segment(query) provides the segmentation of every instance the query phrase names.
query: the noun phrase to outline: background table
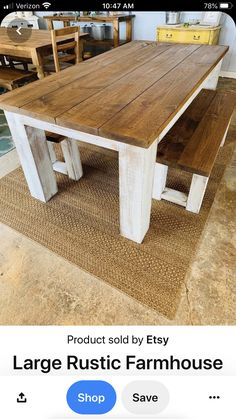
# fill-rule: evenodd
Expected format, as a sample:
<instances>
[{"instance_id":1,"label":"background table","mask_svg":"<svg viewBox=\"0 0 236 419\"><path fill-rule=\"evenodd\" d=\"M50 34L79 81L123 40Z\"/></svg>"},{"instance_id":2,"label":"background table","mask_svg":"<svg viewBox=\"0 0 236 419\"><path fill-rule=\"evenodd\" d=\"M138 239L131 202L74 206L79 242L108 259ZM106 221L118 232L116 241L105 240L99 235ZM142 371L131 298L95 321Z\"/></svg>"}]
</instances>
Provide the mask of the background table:
<instances>
[{"instance_id":1,"label":"background table","mask_svg":"<svg viewBox=\"0 0 236 419\"><path fill-rule=\"evenodd\" d=\"M103 45L107 44L111 46L117 47L123 43L130 42L132 39L132 19L136 16L132 14L128 15L120 13L119 14L106 16L105 15L85 16L74 16L70 15L66 16L67 15L57 16L45 16L44 18L47 22L48 29L53 29L53 21L59 21L63 22L65 26L70 25L70 22L88 22L107 23L111 23L113 26L113 41L108 40L102 41L94 41L99 43L99 42ZM120 39L120 23L125 21L126 25L126 37L124 41Z\"/></svg>"},{"instance_id":2,"label":"background table","mask_svg":"<svg viewBox=\"0 0 236 419\"><path fill-rule=\"evenodd\" d=\"M9 32L15 33L17 31L15 29L0 27L0 55L12 56L17 57L27 58L31 59L33 64L36 67L39 79L44 78L43 65L43 57L49 55L52 51L51 35L49 30L27 29L23 28L21 31L23 36L27 35L28 32L31 33L30 37L23 42L18 43L12 40L9 36ZM82 55L83 45L83 41L87 36L87 34L80 34L80 55ZM68 39L72 36L70 35Z\"/></svg>"},{"instance_id":3,"label":"background table","mask_svg":"<svg viewBox=\"0 0 236 419\"><path fill-rule=\"evenodd\" d=\"M141 243L149 227L155 162L158 143L190 104L202 88L215 89L217 83L222 60L228 49L224 46L188 45L135 41L113 50L40 81L34 82L34 86L26 86L2 96L0 100L0 108L4 109L31 193L34 197L43 201L49 200L58 190L46 143L45 130L117 151L119 156L120 216L120 229L122 236Z\"/></svg>"}]
</instances>

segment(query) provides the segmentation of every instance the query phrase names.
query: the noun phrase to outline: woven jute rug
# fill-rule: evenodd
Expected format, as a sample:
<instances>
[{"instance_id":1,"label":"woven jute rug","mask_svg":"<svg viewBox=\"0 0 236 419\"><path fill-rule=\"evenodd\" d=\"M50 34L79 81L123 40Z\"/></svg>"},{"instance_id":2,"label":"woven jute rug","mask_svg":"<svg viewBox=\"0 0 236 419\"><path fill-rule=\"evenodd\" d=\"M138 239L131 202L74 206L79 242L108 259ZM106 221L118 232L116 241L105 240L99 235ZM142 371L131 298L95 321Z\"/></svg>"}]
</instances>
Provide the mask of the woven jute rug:
<instances>
[{"instance_id":1,"label":"woven jute rug","mask_svg":"<svg viewBox=\"0 0 236 419\"><path fill-rule=\"evenodd\" d=\"M223 173L232 153L232 142L229 137L228 144L220 152L211 177L200 214L193 214L176 205L163 201L153 201L150 228L143 243L139 245L120 236L119 228L118 160L116 155L99 153L91 149L81 148L84 176L79 182L72 181L63 175L56 175L60 192L46 204L40 202L31 197L22 171L18 169L0 180L0 221L20 232L109 284L149 307L172 319L178 307L181 289L195 252ZM185 191L189 187L191 175L171 169L168 186Z\"/></svg>"}]
</instances>

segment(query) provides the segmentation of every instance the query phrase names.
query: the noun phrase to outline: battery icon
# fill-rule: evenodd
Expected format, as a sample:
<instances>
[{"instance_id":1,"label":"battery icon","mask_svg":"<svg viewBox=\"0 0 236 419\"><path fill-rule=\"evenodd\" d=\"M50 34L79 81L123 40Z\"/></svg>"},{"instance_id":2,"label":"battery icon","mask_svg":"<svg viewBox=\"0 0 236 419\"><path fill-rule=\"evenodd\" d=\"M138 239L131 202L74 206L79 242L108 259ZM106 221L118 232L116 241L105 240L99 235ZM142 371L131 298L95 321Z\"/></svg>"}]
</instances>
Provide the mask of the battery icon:
<instances>
[{"instance_id":1,"label":"battery icon","mask_svg":"<svg viewBox=\"0 0 236 419\"><path fill-rule=\"evenodd\" d=\"M219 3L219 8L222 9L231 9L233 6L233 4L231 3Z\"/></svg>"}]
</instances>

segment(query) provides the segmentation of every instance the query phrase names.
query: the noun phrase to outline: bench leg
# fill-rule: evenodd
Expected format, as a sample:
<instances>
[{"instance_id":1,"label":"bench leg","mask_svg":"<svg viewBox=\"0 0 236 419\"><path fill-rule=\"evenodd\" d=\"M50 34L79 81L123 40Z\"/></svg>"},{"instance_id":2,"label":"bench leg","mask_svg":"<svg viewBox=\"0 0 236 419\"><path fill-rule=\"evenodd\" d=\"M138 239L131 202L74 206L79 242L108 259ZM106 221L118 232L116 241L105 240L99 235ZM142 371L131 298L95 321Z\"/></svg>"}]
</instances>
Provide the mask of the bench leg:
<instances>
[{"instance_id":1,"label":"bench leg","mask_svg":"<svg viewBox=\"0 0 236 419\"><path fill-rule=\"evenodd\" d=\"M222 59L216 66L207 79L205 83L203 88L206 89L212 90L216 90L216 88L218 83L221 67L222 63Z\"/></svg>"},{"instance_id":2,"label":"bench leg","mask_svg":"<svg viewBox=\"0 0 236 419\"><path fill-rule=\"evenodd\" d=\"M68 174L69 178L73 179L74 180L79 180L83 175L83 171L80 156L79 148L77 143L78 142L74 140L69 138L67 138L60 143L65 161L66 167Z\"/></svg>"},{"instance_id":3,"label":"bench leg","mask_svg":"<svg viewBox=\"0 0 236 419\"><path fill-rule=\"evenodd\" d=\"M57 160L56 154L54 148L54 143L50 141L47 141L47 144L49 153L53 168L54 171L64 174L68 176L68 172L67 170L66 163L63 161L61 161Z\"/></svg>"},{"instance_id":4,"label":"bench leg","mask_svg":"<svg viewBox=\"0 0 236 419\"><path fill-rule=\"evenodd\" d=\"M231 117L225 133L221 143L220 146L221 147L223 147L225 142L225 138L226 139L229 128L231 121Z\"/></svg>"},{"instance_id":5,"label":"bench leg","mask_svg":"<svg viewBox=\"0 0 236 419\"><path fill-rule=\"evenodd\" d=\"M82 167L78 145L74 140L67 138L60 143L61 145L64 158L65 162L57 160L56 154L54 148L54 143L50 141L47 141L47 144L51 161L52 162L54 171L68 175L71 179L75 180L79 180L83 174Z\"/></svg>"},{"instance_id":6,"label":"bench leg","mask_svg":"<svg viewBox=\"0 0 236 419\"><path fill-rule=\"evenodd\" d=\"M156 163L155 166L154 176L153 193L153 198L157 200L161 200L161 196L165 188L166 184L167 175L168 171L168 166L158 163Z\"/></svg>"},{"instance_id":7,"label":"bench leg","mask_svg":"<svg viewBox=\"0 0 236 419\"><path fill-rule=\"evenodd\" d=\"M186 206L186 210L191 211L189 212L199 213L204 196L208 181L208 179L210 178L199 175L194 174L193 176L189 193Z\"/></svg>"}]
</instances>

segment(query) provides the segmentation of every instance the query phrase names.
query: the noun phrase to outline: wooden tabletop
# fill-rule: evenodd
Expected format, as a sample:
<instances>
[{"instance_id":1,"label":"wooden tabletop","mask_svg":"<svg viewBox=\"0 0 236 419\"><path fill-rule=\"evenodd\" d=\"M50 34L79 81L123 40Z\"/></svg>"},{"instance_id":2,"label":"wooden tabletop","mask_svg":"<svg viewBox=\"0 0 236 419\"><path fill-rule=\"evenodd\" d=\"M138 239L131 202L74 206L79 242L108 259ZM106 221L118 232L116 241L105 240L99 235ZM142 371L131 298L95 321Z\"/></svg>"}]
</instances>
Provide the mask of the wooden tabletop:
<instances>
[{"instance_id":1,"label":"wooden tabletop","mask_svg":"<svg viewBox=\"0 0 236 419\"><path fill-rule=\"evenodd\" d=\"M52 45L51 38L51 34L49 30L29 29L25 28L21 28L21 31L23 38L26 34L26 41L18 44L12 39L9 36L9 32L15 33L17 29L2 27L0 27L0 54L1 52L1 48L10 48L14 49L18 47L24 49L34 49L44 47L48 47ZM28 40L27 33L32 32ZM83 37L88 34L81 33L80 36ZM68 38L72 36L70 35Z\"/></svg>"},{"instance_id":2,"label":"wooden tabletop","mask_svg":"<svg viewBox=\"0 0 236 419\"><path fill-rule=\"evenodd\" d=\"M122 21L134 18L135 17L134 13L129 15L122 13L118 13L114 15L97 15L89 16L91 15L85 16L68 15L50 16L43 17L47 20L56 21L56 20L61 21L59 20L77 21L84 22L91 21L108 22L112 22L115 20L120 20Z\"/></svg>"},{"instance_id":3,"label":"wooden tabletop","mask_svg":"<svg viewBox=\"0 0 236 419\"><path fill-rule=\"evenodd\" d=\"M229 47L221 46L174 44L138 41L134 41L125 45L51 76L1 96L0 101L0 108L54 123L80 131L142 147L147 149L173 118L226 53Z\"/></svg>"}]
</instances>

